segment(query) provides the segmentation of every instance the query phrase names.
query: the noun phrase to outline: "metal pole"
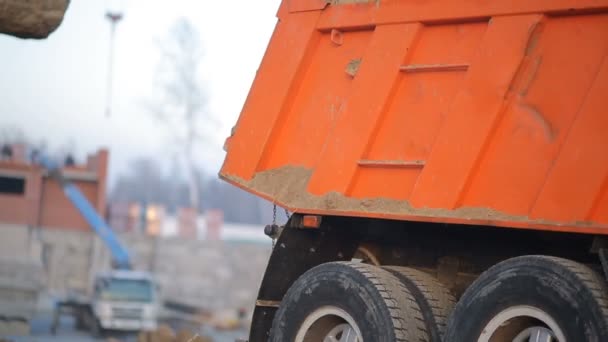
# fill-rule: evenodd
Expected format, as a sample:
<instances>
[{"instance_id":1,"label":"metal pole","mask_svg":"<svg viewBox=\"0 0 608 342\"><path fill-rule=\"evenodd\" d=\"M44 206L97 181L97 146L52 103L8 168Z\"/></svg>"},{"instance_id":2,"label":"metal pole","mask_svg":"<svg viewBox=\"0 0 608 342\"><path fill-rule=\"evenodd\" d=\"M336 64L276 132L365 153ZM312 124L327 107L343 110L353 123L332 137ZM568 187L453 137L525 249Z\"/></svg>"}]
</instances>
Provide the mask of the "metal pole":
<instances>
[{"instance_id":1,"label":"metal pole","mask_svg":"<svg viewBox=\"0 0 608 342\"><path fill-rule=\"evenodd\" d=\"M114 53L114 43L115 37L116 25L122 18L122 13L117 13L107 12L106 17L110 22L111 26L110 39L109 53L108 60L108 67L106 97L106 117L109 117L111 115L112 101L112 93L113 75Z\"/></svg>"}]
</instances>

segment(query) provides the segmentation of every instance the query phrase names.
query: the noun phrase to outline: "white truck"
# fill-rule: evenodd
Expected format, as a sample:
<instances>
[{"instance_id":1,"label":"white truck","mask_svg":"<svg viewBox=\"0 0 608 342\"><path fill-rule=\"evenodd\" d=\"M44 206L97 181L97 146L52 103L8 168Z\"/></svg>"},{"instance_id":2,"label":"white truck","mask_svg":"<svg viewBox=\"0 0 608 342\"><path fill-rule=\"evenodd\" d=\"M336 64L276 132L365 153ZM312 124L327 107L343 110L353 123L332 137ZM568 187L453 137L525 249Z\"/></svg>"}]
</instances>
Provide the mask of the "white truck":
<instances>
[{"instance_id":1,"label":"white truck","mask_svg":"<svg viewBox=\"0 0 608 342\"><path fill-rule=\"evenodd\" d=\"M97 274L93 283L91 296L73 296L56 302L54 319L51 329L55 333L59 324L59 317L63 314L72 314L76 319L76 328L87 328L95 335L101 335L105 329L120 330L151 330L156 328L158 312L157 288L153 279L148 273L133 270L129 252L107 224L76 186L63 176L62 172L56 163L44 156L40 156L38 161L61 186L66 196L90 225L92 229L101 239L111 253L113 271Z\"/></svg>"},{"instance_id":2,"label":"white truck","mask_svg":"<svg viewBox=\"0 0 608 342\"><path fill-rule=\"evenodd\" d=\"M61 315L71 315L76 319L76 328L90 331L93 336L101 336L107 330L124 331L156 330L159 310L158 290L154 280L150 274L145 272L126 270L114 270L106 272L98 273L95 277L91 296L74 296L56 303L54 317L51 329L54 334L58 330Z\"/></svg>"},{"instance_id":3,"label":"white truck","mask_svg":"<svg viewBox=\"0 0 608 342\"><path fill-rule=\"evenodd\" d=\"M105 273L98 274L95 280L92 310L95 320L93 326L93 332L99 334L104 329L123 330L156 330L159 307L157 288L153 279L147 272L117 270Z\"/></svg>"}]
</instances>

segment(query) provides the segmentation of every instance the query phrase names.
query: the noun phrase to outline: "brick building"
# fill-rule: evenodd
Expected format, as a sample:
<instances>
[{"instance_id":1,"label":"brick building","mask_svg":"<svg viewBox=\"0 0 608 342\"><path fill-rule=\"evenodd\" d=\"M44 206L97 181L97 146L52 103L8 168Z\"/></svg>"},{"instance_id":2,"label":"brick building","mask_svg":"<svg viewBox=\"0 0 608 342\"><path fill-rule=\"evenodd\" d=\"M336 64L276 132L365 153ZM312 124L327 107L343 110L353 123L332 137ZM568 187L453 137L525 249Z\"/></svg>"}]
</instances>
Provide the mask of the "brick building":
<instances>
[{"instance_id":1,"label":"brick building","mask_svg":"<svg viewBox=\"0 0 608 342\"><path fill-rule=\"evenodd\" d=\"M45 228L56 228L89 232L90 228L84 219L63 193L63 189L57 181L49 177L44 169L37 165L30 163L18 153L10 160L0 160L0 223ZM96 154L87 156L86 164L67 166L62 169L63 175L77 186L94 207L103 215L105 213L108 151L101 149Z\"/></svg>"},{"instance_id":2,"label":"brick building","mask_svg":"<svg viewBox=\"0 0 608 342\"><path fill-rule=\"evenodd\" d=\"M222 211L213 210L204 215L199 215L191 209L182 209L175 215L167 215L163 208L150 204L143 206L138 203L114 204L106 211L105 197L108 151L102 150L88 158L86 164L63 168L63 174L79 188L100 214L109 212L111 225L116 229L119 238L129 250L134 268L138 270L153 272L160 285L163 300L184 303L210 311L253 307L259 282L271 251L271 244L260 226L224 224ZM63 193L59 184L47 176L43 169L26 161L27 149L14 149L11 158L0 159L0 287L31 288L35 285L40 298L64 298L75 293L90 295L92 280L96 273L110 269L111 254ZM171 222L177 234L173 236L161 236L161 227ZM41 310L51 310L51 300L31 301L49 304ZM4 307L0 297L0 309Z\"/></svg>"}]
</instances>

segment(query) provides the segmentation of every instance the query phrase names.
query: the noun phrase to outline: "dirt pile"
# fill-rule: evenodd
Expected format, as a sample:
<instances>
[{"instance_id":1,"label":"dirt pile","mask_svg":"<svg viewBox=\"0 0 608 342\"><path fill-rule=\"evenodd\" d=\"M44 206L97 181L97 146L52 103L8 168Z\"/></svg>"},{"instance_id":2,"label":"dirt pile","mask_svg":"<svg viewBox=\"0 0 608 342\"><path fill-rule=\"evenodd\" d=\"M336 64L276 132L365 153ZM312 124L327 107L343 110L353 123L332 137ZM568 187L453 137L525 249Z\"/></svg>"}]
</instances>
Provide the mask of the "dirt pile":
<instances>
[{"instance_id":1,"label":"dirt pile","mask_svg":"<svg viewBox=\"0 0 608 342\"><path fill-rule=\"evenodd\" d=\"M474 220L530 222L534 223L559 225L559 223L538 219L532 219L526 216L512 215L489 208L463 207L452 209L438 208L414 207L407 201L380 197L374 198L353 198L337 192L331 192L321 195L315 195L308 192L307 188L312 171L306 168L294 166L285 166L280 168L259 172L250 180L246 180L230 175L220 175L227 180L238 184L246 189L251 189L270 198L275 202L293 209L316 212L320 211L359 213L373 214L371 216L386 215L452 218Z\"/></svg>"},{"instance_id":2,"label":"dirt pile","mask_svg":"<svg viewBox=\"0 0 608 342\"><path fill-rule=\"evenodd\" d=\"M168 326L163 324L159 326L157 330L149 332L141 332L138 336L137 341L140 342L214 342L211 338L194 333L188 330L181 330L176 334L174 330Z\"/></svg>"},{"instance_id":3,"label":"dirt pile","mask_svg":"<svg viewBox=\"0 0 608 342\"><path fill-rule=\"evenodd\" d=\"M39 39L48 37L61 23L70 1L71 0L32 0L28 1L18 0L0 0L0 32L22 38L35 38Z\"/></svg>"}]
</instances>

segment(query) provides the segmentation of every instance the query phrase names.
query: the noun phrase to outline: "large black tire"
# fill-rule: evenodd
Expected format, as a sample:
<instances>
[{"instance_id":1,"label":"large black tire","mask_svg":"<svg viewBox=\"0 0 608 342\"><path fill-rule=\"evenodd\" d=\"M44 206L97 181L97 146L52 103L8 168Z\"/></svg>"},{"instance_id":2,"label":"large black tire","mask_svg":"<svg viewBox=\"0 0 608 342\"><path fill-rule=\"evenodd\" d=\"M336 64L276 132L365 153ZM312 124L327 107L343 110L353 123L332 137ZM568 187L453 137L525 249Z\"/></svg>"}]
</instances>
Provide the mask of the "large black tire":
<instances>
[{"instance_id":1,"label":"large black tire","mask_svg":"<svg viewBox=\"0 0 608 342\"><path fill-rule=\"evenodd\" d=\"M286 294L274 318L269 340L275 342L295 341L296 335L305 321L314 313L328 307L336 307L349 314L359 328L363 341L386 342L400 341L409 342L430 341L424 324L418 304L404 285L391 273L377 266L348 262L331 262L312 268L295 281Z\"/></svg>"},{"instance_id":2,"label":"large black tire","mask_svg":"<svg viewBox=\"0 0 608 342\"><path fill-rule=\"evenodd\" d=\"M94 319L94 320L90 328L90 332L92 337L96 338L100 338L104 337L105 331L102 329L98 320Z\"/></svg>"},{"instance_id":3,"label":"large black tire","mask_svg":"<svg viewBox=\"0 0 608 342\"><path fill-rule=\"evenodd\" d=\"M86 318L84 319L87 323L91 336L95 338L100 338L104 337L105 331L101 326L100 322L99 321L94 315L91 311L86 311Z\"/></svg>"},{"instance_id":4,"label":"large black tire","mask_svg":"<svg viewBox=\"0 0 608 342\"><path fill-rule=\"evenodd\" d=\"M75 318L75 329L79 331L83 331L87 330L88 326L86 320L87 319L83 316L85 315L82 311L78 312Z\"/></svg>"},{"instance_id":5,"label":"large black tire","mask_svg":"<svg viewBox=\"0 0 608 342\"><path fill-rule=\"evenodd\" d=\"M451 342L477 341L488 324L494 319L509 311L514 312L516 308L531 308L536 311L540 310L554 321L568 342L597 342L608 341L608 307L607 288L604 280L595 272L586 266L566 259L544 256L523 256L507 260L496 265L484 272L465 292L456 306L449 320L445 340ZM502 325L502 329L509 329L510 324ZM487 337L489 328L483 334Z\"/></svg>"},{"instance_id":6,"label":"large black tire","mask_svg":"<svg viewBox=\"0 0 608 342\"><path fill-rule=\"evenodd\" d=\"M389 266L384 268L396 276L415 298L421 310L431 342L442 342L444 337L448 318L456 303L455 299L449 290L434 277L424 272L409 267Z\"/></svg>"}]
</instances>

